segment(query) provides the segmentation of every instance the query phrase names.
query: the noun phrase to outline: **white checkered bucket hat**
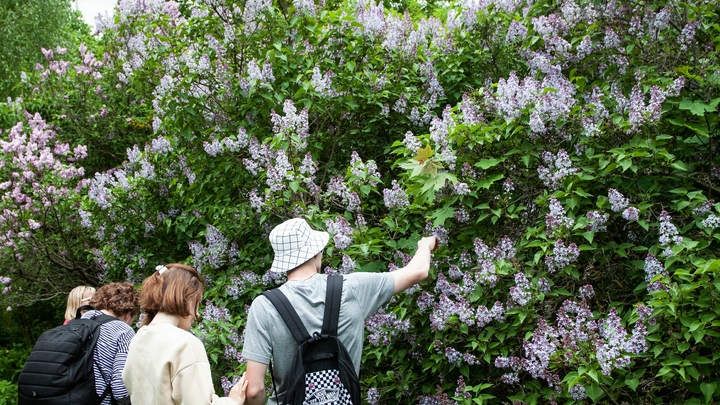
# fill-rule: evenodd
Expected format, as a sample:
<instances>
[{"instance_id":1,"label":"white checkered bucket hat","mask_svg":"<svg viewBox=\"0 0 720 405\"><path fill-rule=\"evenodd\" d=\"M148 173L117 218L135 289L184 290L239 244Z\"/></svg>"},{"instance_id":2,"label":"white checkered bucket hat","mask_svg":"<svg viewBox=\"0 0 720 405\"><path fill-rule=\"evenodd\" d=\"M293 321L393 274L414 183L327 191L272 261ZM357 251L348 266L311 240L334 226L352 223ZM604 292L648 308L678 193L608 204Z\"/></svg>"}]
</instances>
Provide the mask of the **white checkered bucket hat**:
<instances>
[{"instance_id":1,"label":"white checkered bucket hat","mask_svg":"<svg viewBox=\"0 0 720 405\"><path fill-rule=\"evenodd\" d=\"M329 233L313 230L305 220L300 218L296 218L288 220L277 226L271 231L269 238L275 254L270 272L286 272L294 269L311 259L314 256L322 251L329 241Z\"/></svg>"}]
</instances>

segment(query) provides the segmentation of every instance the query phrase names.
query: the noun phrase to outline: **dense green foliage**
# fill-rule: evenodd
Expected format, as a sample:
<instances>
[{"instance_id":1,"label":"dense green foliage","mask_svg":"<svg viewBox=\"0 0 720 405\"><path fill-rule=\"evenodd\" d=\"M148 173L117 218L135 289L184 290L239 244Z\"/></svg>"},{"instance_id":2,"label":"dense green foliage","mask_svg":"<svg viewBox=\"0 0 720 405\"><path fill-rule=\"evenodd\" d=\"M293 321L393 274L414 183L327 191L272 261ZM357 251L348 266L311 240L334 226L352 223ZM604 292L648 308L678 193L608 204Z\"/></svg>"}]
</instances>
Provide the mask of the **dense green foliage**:
<instances>
[{"instance_id":1,"label":"dense green foliage","mask_svg":"<svg viewBox=\"0 0 720 405\"><path fill-rule=\"evenodd\" d=\"M36 69L36 64L45 61L41 49L48 49L58 46L78 46L80 38L89 38L89 31L86 25L82 22L80 13L72 9L71 0L5 0L0 3L0 39L0 73L0 99L4 100L8 97L14 97L18 94L22 71L28 73Z\"/></svg>"},{"instance_id":2,"label":"dense green foliage","mask_svg":"<svg viewBox=\"0 0 720 405\"><path fill-rule=\"evenodd\" d=\"M265 275L272 256L266 233L281 220L301 215L334 237L326 252L327 272L387 271L403 265L421 235L435 233L444 244L435 252L431 280L400 295L369 320L361 375L368 403L655 403L706 404L720 397L718 361L720 266L717 256L720 223L717 107L720 102L720 16L711 1L598 2L590 1L471 1L440 4L411 1L381 5L360 1L316 3L224 0L124 3L95 49L84 46L48 56L44 71L34 72L22 89L23 101L0 106L3 154L0 234L4 300L13 306L56 295L76 284L122 279L138 282L158 264L184 260L201 270L209 287L198 333L205 341L219 384L243 369L240 353L246 307L259 292L280 282Z\"/></svg>"}]
</instances>

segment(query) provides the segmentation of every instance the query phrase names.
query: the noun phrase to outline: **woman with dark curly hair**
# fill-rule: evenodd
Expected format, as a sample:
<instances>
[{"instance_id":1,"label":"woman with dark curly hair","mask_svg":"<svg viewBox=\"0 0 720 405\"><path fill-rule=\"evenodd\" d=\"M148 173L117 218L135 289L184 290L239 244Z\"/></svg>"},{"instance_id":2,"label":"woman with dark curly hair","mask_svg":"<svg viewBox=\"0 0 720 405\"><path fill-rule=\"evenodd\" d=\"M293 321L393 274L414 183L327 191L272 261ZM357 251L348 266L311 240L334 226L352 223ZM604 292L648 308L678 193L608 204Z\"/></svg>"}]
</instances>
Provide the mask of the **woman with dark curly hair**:
<instances>
[{"instance_id":1,"label":"woman with dark curly hair","mask_svg":"<svg viewBox=\"0 0 720 405\"><path fill-rule=\"evenodd\" d=\"M144 280L140 295L140 300L145 316L136 338L132 341L123 377L134 405L244 405L247 383L243 377L230 391L228 397L219 397L215 394L208 357L202 342L188 331L198 316L198 308L202 298L204 287L200 274L191 266L175 263L157 266L155 273Z\"/></svg>"},{"instance_id":2,"label":"woman with dark curly hair","mask_svg":"<svg viewBox=\"0 0 720 405\"><path fill-rule=\"evenodd\" d=\"M139 293L131 283L111 283L98 288L89 303L94 308L81 316L85 319L93 319L105 314L118 319L103 323L100 327L100 332L94 354L94 369L96 392L102 399L101 405L120 404L130 404L130 398L122 379L122 374L126 361L130 343L135 334L131 326L139 312Z\"/></svg>"}]
</instances>

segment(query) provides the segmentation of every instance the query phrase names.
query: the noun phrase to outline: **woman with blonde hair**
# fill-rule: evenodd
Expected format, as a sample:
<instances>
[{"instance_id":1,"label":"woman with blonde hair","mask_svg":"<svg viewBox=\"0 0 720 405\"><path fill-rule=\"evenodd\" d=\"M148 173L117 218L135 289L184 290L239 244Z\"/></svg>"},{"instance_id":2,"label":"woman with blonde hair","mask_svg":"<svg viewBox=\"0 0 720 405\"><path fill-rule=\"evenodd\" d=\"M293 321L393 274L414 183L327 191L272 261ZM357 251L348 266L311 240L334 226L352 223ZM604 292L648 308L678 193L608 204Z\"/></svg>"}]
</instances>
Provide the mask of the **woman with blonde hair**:
<instances>
[{"instance_id":1,"label":"woman with blonde hair","mask_svg":"<svg viewBox=\"0 0 720 405\"><path fill-rule=\"evenodd\" d=\"M144 280L140 294L140 304L145 314L142 324L131 344L123 373L123 378L133 405L244 405L247 383L244 376L230 391L228 398L215 395L208 358L202 342L188 331L199 315L198 311L204 289L204 284L198 271L191 266L175 263L156 267L156 272Z\"/></svg>"},{"instance_id":2,"label":"woman with blonde hair","mask_svg":"<svg viewBox=\"0 0 720 405\"><path fill-rule=\"evenodd\" d=\"M82 306L89 305L91 299L96 291L95 288L88 286L77 286L69 293L67 303L65 314L64 316L65 320L63 324L67 324L72 319L76 318L77 309Z\"/></svg>"}]
</instances>

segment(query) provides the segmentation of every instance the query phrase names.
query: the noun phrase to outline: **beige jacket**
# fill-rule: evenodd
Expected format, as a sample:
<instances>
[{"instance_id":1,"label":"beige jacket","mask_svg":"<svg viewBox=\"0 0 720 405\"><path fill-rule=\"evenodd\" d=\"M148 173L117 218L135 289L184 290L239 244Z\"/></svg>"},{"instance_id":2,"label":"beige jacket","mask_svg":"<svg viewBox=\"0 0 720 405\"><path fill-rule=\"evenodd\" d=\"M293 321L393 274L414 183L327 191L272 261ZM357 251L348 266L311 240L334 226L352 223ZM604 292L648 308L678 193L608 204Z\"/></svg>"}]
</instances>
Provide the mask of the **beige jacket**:
<instances>
[{"instance_id":1,"label":"beige jacket","mask_svg":"<svg viewBox=\"0 0 720 405\"><path fill-rule=\"evenodd\" d=\"M161 313L154 318L151 324L141 327L131 343L122 378L129 393L132 405L238 405L235 401L227 397L218 397L214 391L210 367L204 346L198 338L174 325L170 316Z\"/></svg>"}]
</instances>

